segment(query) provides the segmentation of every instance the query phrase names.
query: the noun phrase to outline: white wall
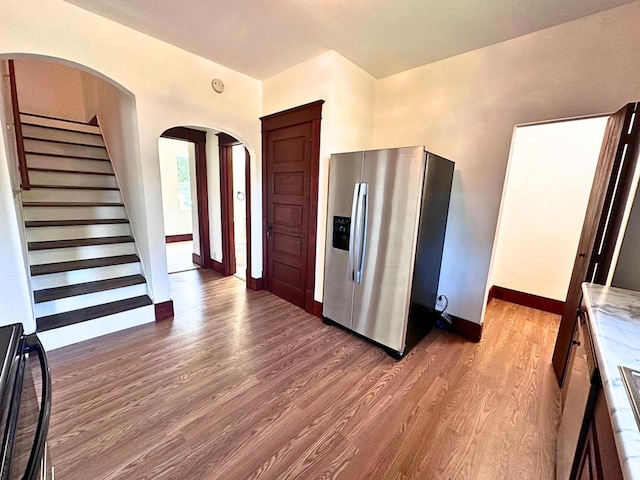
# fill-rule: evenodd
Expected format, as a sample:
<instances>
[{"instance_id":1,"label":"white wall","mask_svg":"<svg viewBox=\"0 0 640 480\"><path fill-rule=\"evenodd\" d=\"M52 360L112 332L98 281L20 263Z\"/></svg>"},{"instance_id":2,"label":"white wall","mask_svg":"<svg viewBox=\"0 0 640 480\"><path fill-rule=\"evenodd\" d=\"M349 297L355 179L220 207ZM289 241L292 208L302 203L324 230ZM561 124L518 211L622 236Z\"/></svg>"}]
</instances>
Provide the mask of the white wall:
<instances>
[{"instance_id":1,"label":"white wall","mask_svg":"<svg viewBox=\"0 0 640 480\"><path fill-rule=\"evenodd\" d=\"M152 299L154 299L154 284L162 285L163 279L162 273L153 268L151 257L148 219L153 218L154 214L147 215L145 199L145 190L142 186L142 164L139 143L135 100L132 94L121 90L112 84L87 72L81 72L82 94L87 118L97 115L99 124L123 198L143 270L149 286Z\"/></svg>"},{"instance_id":2,"label":"white wall","mask_svg":"<svg viewBox=\"0 0 640 480\"><path fill-rule=\"evenodd\" d=\"M6 127L13 124L9 88L7 61L0 61L0 69L3 76L2 89L0 93L0 254L0 310L0 325L23 323L26 332L35 332L35 318L31 293L26 247L24 237L20 195L14 195L14 191L18 192L20 187L14 129Z\"/></svg>"},{"instance_id":3,"label":"white wall","mask_svg":"<svg viewBox=\"0 0 640 480\"><path fill-rule=\"evenodd\" d=\"M222 231L221 208L220 179L219 156L218 132L213 130L207 130L207 137L206 151L207 161L207 169L209 208L210 248L210 258L218 262L222 262ZM261 263L259 263L260 269L252 268L254 278L261 278ZM257 186L259 193L261 190L261 185ZM261 245L259 251L261 253Z\"/></svg>"},{"instance_id":4,"label":"white wall","mask_svg":"<svg viewBox=\"0 0 640 480\"><path fill-rule=\"evenodd\" d=\"M189 159L190 188L192 203L190 223L190 232L192 233L193 241L193 253L201 256L200 245L200 237L198 212L197 193L196 167L195 162L195 143L187 142L187 155Z\"/></svg>"},{"instance_id":5,"label":"white wall","mask_svg":"<svg viewBox=\"0 0 640 480\"><path fill-rule=\"evenodd\" d=\"M291 68L268 79L263 82L263 114L267 115L318 100L325 100L322 111L320 154L316 258L316 280L314 299L322 301L328 179L328 169L330 154L363 149L370 145L373 133L373 119L375 103L375 79L370 75L334 51L329 51L308 61Z\"/></svg>"},{"instance_id":6,"label":"white wall","mask_svg":"<svg viewBox=\"0 0 640 480\"><path fill-rule=\"evenodd\" d=\"M40 61L34 58L26 58L15 59L16 80L20 110L25 112L57 117L79 121L87 121L91 118L85 117L85 111L84 100L82 96L82 72L66 65Z\"/></svg>"},{"instance_id":7,"label":"white wall","mask_svg":"<svg viewBox=\"0 0 640 480\"><path fill-rule=\"evenodd\" d=\"M521 127L515 130L504 190L490 284L561 301L565 301L604 132L608 117L587 119Z\"/></svg>"},{"instance_id":8,"label":"white wall","mask_svg":"<svg viewBox=\"0 0 640 480\"><path fill-rule=\"evenodd\" d=\"M165 235L176 235L193 233L194 230L192 222L192 208L181 210L181 204L178 185L178 180L177 157L182 156L191 159L189 146L194 144L183 141L165 138L159 138L159 152L160 168L162 188L162 201L165 230Z\"/></svg>"},{"instance_id":9,"label":"white wall","mask_svg":"<svg viewBox=\"0 0 640 480\"><path fill-rule=\"evenodd\" d=\"M640 1L627 5L385 78L378 82L373 146L424 144L433 152L455 161L456 165L439 291L449 297L449 313L479 323L483 312L502 190L513 129L518 124L612 112L640 96Z\"/></svg>"},{"instance_id":10,"label":"white wall","mask_svg":"<svg viewBox=\"0 0 640 480\"><path fill-rule=\"evenodd\" d=\"M246 169L245 150L243 145L236 145L232 147L232 172L233 188L232 192L233 204L233 219L234 237L236 265L242 266L246 265L246 175Z\"/></svg>"},{"instance_id":11,"label":"white wall","mask_svg":"<svg viewBox=\"0 0 640 480\"><path fill-rule=\"evenodd\" d=\"M138 115L131 124L139 141L139 151L132 152L131 185L137 182L140 212L129 212L143 225L135 231L155 303L169 299L162 217L156 214L161 201L157 140L165 129L178 125L198 125L229 132L248 146L251 156L252 212L261 212L260 116L319 99L327 100L323 110L315 299L321 300L326 204L327 159L332 152L364 148L424 144L433 151L457 162L440 288L450 299L449 312L476 322L481 321L502 190L513 127L523 123L609 112L640 96L640 1L572 22L391 76L378 81L334 52L328 52L262 82L59 0L4 0L0 22L0 59L28 54L56 57L107 77L127 89L135 100ZM261 218L257 213L252 220L252 276L261 277ZM216 95L210 87L211 78L223 78L227 90ZM16 232L1 231L0 238L11 240Z\"/></svg>"},{"instance_id":12,"label":"white wall","mask_svg":"<svg viewBox=\"0 0 640 480\"><path fill-rule=\"evenodd\" d=\"M158 137L168 128L178 125L204 125L231 132L248 146L251 153L252 178L256 189L261 183L259 163L260 153L260 127L259 118L262 113L261 83L257 80L116 23L60 0L4 0L0 22L0 58L32 54L54 57L83 67L115 82L127 89L135 99L137 117L131 123L133 130L130 134L139 138L139 145L129 158L131 178L126 180L118 171L118 181L136 183L138 192L134 201L128 201L128 205L137 205L139 212L129 211L133 223L141 223L140 227L134 230L154 302L162 302L169 299L162 215L156 215L161 202L160 177L158 159ZM253 268L259 277L262 269L258 217L253 224L256 254ZM226 87L224 94L216 94L209 85L212 78L224 79ZM252 195L253 211L261 212L261 195ZM3 231L0 236L12 235Z\"/></svg>"}]
</instances>

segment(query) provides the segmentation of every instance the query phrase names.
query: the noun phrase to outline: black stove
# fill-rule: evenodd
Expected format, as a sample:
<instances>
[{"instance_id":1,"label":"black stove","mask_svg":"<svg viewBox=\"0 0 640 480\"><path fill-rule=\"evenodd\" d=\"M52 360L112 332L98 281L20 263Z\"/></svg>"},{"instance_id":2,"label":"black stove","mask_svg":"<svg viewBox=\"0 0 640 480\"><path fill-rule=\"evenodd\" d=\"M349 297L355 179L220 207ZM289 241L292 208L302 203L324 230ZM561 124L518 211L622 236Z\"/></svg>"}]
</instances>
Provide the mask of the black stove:
<instances>
[{"instance_id":1,"label":"black stove","mask_svg":"<svg viewBox=\"0 0 640 480\"><path fill-rule=\"evenodd\" d=\"M21 323L0 327L0 357L2 361L0 368L0 433L2 440L0 447L0 480L31 480L52 478L47 455L46 440L49 422L51 399L51 380L46 355L36 334L24 335Z\"/></svg>"}]
</instances>

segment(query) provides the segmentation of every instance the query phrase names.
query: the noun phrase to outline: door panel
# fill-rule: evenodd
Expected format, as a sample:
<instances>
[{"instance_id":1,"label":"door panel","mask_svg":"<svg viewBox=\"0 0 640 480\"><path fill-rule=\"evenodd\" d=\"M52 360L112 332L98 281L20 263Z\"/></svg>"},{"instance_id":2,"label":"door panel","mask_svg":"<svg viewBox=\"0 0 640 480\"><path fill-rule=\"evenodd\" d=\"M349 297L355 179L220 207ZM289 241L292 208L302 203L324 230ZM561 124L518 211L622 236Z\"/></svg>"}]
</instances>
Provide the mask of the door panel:
<instances>
[{"instance_id":1,"label":"door panel","mask_svg":"<svg viewBox=\"0 0 640 480\"><path fill-rule=\"evenodd\" d=\"M345 153L331 156L329 170L329 184L326 232L323 316L346 327L351 328L351 322L354 284L349 277L349 251L333 247L334 217L351 218L354 187L360 180L362 165L363 152ZM353 230L349 230L352 235Z\"/></svg>"},{"instance_id":2,"label":"door panel","mask_svg":"<svg viewBox=\"0 0 640 480\"><path fill-rule=\"evenodd\" d=\"M353 323L352 330L400 352L404 351L419 216L425 161L425 153L422 147L413 147L364 153L362 182L367 184L368 196L366 204L367 216L363 266L361 282L355 285Z\"/></svg>"},{"instance_id":3,"label":"door panel","mask_svg":"<svg viewBox=\"0 0 640 480\"><path fill-rule=\"evenodd\" d=\"M559 383L562 384L567 366L571 340L576 320L576 314L581 296L581 283L592 280L586 276L589 270L595 271L594 264L609 265L611 260L602 254L598 259L600 243L596 240L605 236L607 232L599 232L599 225L614 225L614 222L603 221L609 210L605 201L610 202L609 193L616 186L622 158L637 148L638 129L629 129L633 120L640 121L637 115L633 115L639 105L633 103L627 105L610 117L607 124L589 200L570 282L552 360L553 367ZM628 180L621 177L620 182ZM632 148L625 148L626 144ZM633 131L634 135L627 133Z\"/></svg>"},{"instance_id":4,"label":"door panel","mask_svg":"<svg viewBox=\"0 0 640 480\"><path fill-rule=\"evenodd\" d=\"M267 221L269 231L267 235L267 273L266 277L268 290L298 306L305 309L309 223L311 168L311 150L312 126L310 122L267 132L266 139L267 157L266 155Z\"/></svg>"}]
</instances>

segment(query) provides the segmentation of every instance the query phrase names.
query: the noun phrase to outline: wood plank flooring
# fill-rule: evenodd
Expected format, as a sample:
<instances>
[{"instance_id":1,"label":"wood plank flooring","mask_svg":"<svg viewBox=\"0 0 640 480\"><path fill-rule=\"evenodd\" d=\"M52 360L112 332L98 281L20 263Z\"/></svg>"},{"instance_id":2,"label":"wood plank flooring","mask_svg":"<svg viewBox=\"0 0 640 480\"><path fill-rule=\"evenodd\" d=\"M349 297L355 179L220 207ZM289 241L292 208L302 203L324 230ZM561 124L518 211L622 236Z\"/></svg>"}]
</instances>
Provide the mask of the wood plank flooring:
<instances>
[{"instance_id":1,"label":"wood plank flooring","mask_svg":"<svg viewBox=\"0 0 640 480\"><path fill-rule=\"evenodd\" d=\"M378 348L318 319L268 293L247 291L241 280L201 269L170 275L176 319L129 330L50 352L54 392L49 444L57 478L65 480L122 479L387 479L394 480L485 479L552 480L560 399L550 362L560 317L494 299L488 308L482 342L476 345L443 330L434 330L399 363Z\"/></svg>"}]
</instances>

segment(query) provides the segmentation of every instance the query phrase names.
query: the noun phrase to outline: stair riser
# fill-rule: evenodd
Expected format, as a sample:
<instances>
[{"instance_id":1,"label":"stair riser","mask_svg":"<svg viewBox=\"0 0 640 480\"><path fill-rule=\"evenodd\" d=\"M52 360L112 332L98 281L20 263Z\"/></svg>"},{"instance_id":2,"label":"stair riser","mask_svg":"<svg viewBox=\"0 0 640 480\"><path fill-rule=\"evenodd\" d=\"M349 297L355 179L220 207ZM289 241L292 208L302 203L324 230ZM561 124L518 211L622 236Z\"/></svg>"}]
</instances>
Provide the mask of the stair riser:
<instances>
[{"instance_id":1,"label":"stair riser","mask_svg":"<svg viewBox=\"0 0 640 480\"><path fill-rule=\"evenodd\" d=\"M22 192L22 202L80 202L103 203L122 203L122 199L119 191L115 190L83 190L67 189L37 188Z\"/></svg>"},{"instance_id":2,"label":"stair riser","mask_svg":"<svg viewBox=\"0 0 640 480\"><path fill-rule=\"evenodd\" d=\"M102 137L96 135L74 131L60 130L45 128L29 125L24 125L22 129L23 135L24 137L28 137L46 140L52 140L70 143L75 143L81 145L90 145L103 147L104 143Z\"/></svg>"},{"instance_id":3,"label":"stair riser","mask_svg":"<svg viewBox=\"0 0 640 480\"><path fill-rule=\"evenodd\" d=\"M88 259L135 254L134 242L129 243L101 245L64 248L47 250L31 251L29 253L30 266L37 265Z\"/></svg>"},{"instance_id":4,"label":"stair riser","mask_svg":"<svg viewBox=\"0 0 640 480\"><path fill-rule=\"evenodd\" d=\"M100 206L102 207L23 207L24 217L26 221L37 220L55 220L98 219L126 218L124 207Z\"/></svg>"},{"instance_id":5,"label":"stair riser","mask_svg":"<svg viewBox=\"0 0 640 480\"><path fill-rule=\"evenodd\" d=\"M26 234L28 242L61 240L85 238L91 238L132 235L129 224L108 224L106 225L87 225L75 226L53 227L30 227L26 229Z\"/></svg>"},{"instance_id":6,"label":"stair riser","mask_svg":"<svg viewBox=\"0 0 640 480\"><path fill-rule=\"evenodd\" d=\"M43 275L33 276L31 280L33 290L39 290L95 281L103 280L125 276L142 274L141 266L139 262L133 263L86 269Z\"/></svg>"},{"instance_id":7,"label":"stair riser","mask_svg":"<svg viewBox=\"0 0 640 480\"><path fill-rule=\"evenodd\" d=\"M118 188L115 176L79 174L71 173L46 172L36 171L29 171L29 179L31 184L40 185L57 185L80 186Z\"/></svg>"},{"instance_id":8,"label":"stair riser","mask_svg":"<svg viewBox=\"0 0 640 480\"><path fill-rule=\"evenodd\" d=\"M135 297L147 294L146 284L139 284L110 290L60 299L53 301L35 304L36 317L40 317L90 307L96 305Z\"/></svg>"},{"instance_id":9,"label":"stair riser","mask_svg":"<svg viewBox=\"0 0 640 480\"><path fill-rule=\"evenodd\" d=\"M33 116L25 114L20 114L21 122L37 125L47 126L66 129L69 130L93 133L100 133L100 129L96 126L75 123L73 122L68 122L61 120L50 119Z\"/></svg>"},{"instance_id":10,"label":"stair riser","mask_svg":"<svg viewBox=\"0 0 640 480\"><path fill-rule=\"evenodd\" d=\"M41 154L46 154L61 155L73 157L84 157L108 160L108 156L106 150L103 148L53 143L44 141L26 139L24 141L25 151Z\"/></svg>"},{"instance_id":11,"label":"stair riser","mask_svg":"<svg viewBox=\"0 0 640 480\"><path fill-rule=\"evenodd\" d=\"M49 351L79 342L92 338L155 321L154 309L153 305L143 307L134 309L101 318L38 333L38 335L46 351Z\"/></svg>"},{"instance_id":12,"label":"stair riser","mask_svg":"<svg viewBox=\"0 0 640 480\"><path fill-rule=\"evenodd\" d=\"M85 172L114 173L110 162L83 159L79 159L56 157L50 157L33 154L27 154L27 165L31 168L49 168L65 170L76 170Z\"/></svg>"}]
</instances>

